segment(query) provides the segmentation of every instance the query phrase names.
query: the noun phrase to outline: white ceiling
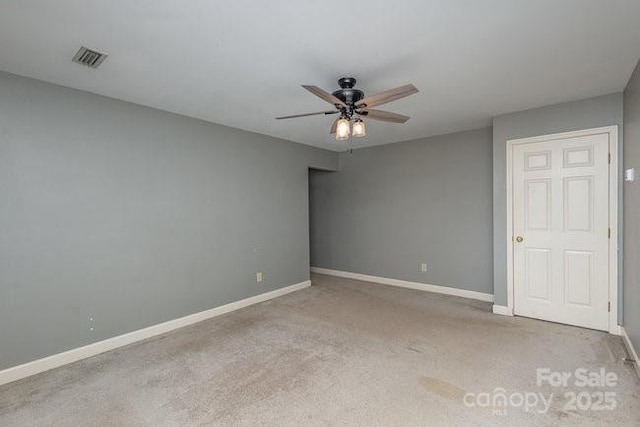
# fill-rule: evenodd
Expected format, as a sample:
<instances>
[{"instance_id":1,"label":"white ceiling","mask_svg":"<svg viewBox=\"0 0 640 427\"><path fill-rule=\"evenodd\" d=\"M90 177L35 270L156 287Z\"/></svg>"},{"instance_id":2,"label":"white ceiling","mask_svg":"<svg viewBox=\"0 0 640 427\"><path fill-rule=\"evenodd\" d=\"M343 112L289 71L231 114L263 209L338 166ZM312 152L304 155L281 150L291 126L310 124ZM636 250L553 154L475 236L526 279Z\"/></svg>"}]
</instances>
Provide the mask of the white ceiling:
<instances>
[{"instance_id":1,"label":"white ceiling","mask_svg":"<svg viewBox=\"0 0 640 427\"><path fill-rule=\"evenodd\" d=\"M324 110L332 107L301 88L301 84L315 84L330 92L337 89L337 78L348 75L358 78L358 86L368 94L413 82L421 93L377 108L413 116L405 125L368 121L368 137L354 142L355 146L384 144L489 125L493 115L623 90L640 53L640 0L414 0L410 1L194 0L185 1L171 0L0 0L0 69L181 114L328 149L344 150L347 143L337 143L327 134L334 116L319 116L283 121L274 120L275 116ZM80 44L111 54L97 71L70 62Z\"/></svg>"}]
</instances>

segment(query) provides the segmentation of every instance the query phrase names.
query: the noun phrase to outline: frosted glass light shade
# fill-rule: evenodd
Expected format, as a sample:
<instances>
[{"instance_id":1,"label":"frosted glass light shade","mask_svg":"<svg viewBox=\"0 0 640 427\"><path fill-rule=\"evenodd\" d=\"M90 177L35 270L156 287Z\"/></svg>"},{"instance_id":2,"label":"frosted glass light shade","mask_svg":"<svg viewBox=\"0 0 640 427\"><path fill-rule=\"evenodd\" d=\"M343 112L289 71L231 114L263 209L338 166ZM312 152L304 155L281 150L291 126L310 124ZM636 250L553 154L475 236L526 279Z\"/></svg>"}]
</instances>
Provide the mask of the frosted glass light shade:
<instances>
[{"instance_id":1,"label":"frosted glass light shade","mask_svg":"<svg viewBox=\"0 0 640 427\"><path fill-rule=\"evenodd\" d=\"M362 137L366 136L366 134L365 123L361 120L359 119L354 122L353 127L352 133L354 137Z\"/></svg>"},{"instance_id":2,"label":"frosted glass light shade","mask_svg":"<svg viewBox=\"0 0 640 427\"><path fill-rule=\"evenodd\" d=\"M349 121L343 118L337 122L336 129L336 140L344 140L348 138L350 134L350 128Z\"/></svg>"}]
</instances>

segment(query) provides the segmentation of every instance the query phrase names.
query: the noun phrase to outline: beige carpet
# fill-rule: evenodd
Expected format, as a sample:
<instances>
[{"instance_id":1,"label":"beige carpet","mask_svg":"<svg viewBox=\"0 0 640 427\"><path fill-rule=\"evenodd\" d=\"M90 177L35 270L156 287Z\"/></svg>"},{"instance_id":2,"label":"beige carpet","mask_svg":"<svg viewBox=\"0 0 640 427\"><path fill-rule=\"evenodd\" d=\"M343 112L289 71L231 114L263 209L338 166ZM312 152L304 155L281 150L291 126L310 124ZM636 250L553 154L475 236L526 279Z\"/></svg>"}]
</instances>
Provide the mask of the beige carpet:
<instances>
[{"instance_id":1,"label":"beige carpet","mask_svg":"<svg viewBox=\"0 0 640 427\"><path fill-rule=\"evenodd\" d=\"M313 287L186 328L17 382L0 387L0 426L58 425L62 426L105 425L303 425L640 425L640 386L631 368L621 362L625 352L620 338L605 333L521 318L508 318L490 314L491 304L470 300L317 275L313 277ZM573 372L580 367L595 370L602 368L617 375L617 386L605 388L536 386L536 368ZM518 405L489 407L478 407L478 397L493 390L501 386L508 398L524 392L554 394L548 413L538 413L543 403L528 412ZM568 408L564 392L586 392L595 396L603 391L614 392L615 410L584 410Z\"/></svg>"}]
</instances>

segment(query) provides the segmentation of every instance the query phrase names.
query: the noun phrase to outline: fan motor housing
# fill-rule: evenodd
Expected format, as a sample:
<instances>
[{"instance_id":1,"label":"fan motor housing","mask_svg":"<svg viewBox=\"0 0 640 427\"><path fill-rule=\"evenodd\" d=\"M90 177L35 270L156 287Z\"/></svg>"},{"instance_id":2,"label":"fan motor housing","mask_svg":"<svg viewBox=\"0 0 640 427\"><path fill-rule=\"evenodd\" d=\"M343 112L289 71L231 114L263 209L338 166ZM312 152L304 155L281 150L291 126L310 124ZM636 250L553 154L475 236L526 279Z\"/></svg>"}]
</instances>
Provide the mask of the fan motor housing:
<instances>
[{"instance_id":1,"label":"fan motor housing","mask_svg":"<svg viewBox=\"0 0 640 427\"><path fill-rule=\"evenodd\" d=\"M333 95L348 105L352 105L364 98L364 92L358 89L353 88L356 83L356 79L351 77L346 77L339 79L338 83L341 89L332 93Z\"/></svg>"}]
</instances>

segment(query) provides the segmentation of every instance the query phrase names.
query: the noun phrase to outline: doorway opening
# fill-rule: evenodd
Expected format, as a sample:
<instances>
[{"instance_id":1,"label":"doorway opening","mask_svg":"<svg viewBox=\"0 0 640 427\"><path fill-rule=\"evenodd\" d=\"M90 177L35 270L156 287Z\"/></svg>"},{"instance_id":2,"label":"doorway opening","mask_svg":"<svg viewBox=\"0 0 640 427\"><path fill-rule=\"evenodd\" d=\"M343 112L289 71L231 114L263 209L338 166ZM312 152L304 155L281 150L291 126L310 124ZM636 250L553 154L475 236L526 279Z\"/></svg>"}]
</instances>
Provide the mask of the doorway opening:
<instances>
[{"instance_id":1,"label":"doorway opening","mask_svg":"<svg viewBox=\"0 0 640 427\"><path fill-rule=\"evenodd\" d=\"M315 267L325 265L328 260L324 259L331 253L328 229L331 219L331 213L328 208L333 205L327 200L332 194L326 190L328 185L323 185L327 179L331 179L331 175L335 172L325 170L309 168L308 179L309 247L309 263L310 267Z\"/></svg>"}]
</instances>

